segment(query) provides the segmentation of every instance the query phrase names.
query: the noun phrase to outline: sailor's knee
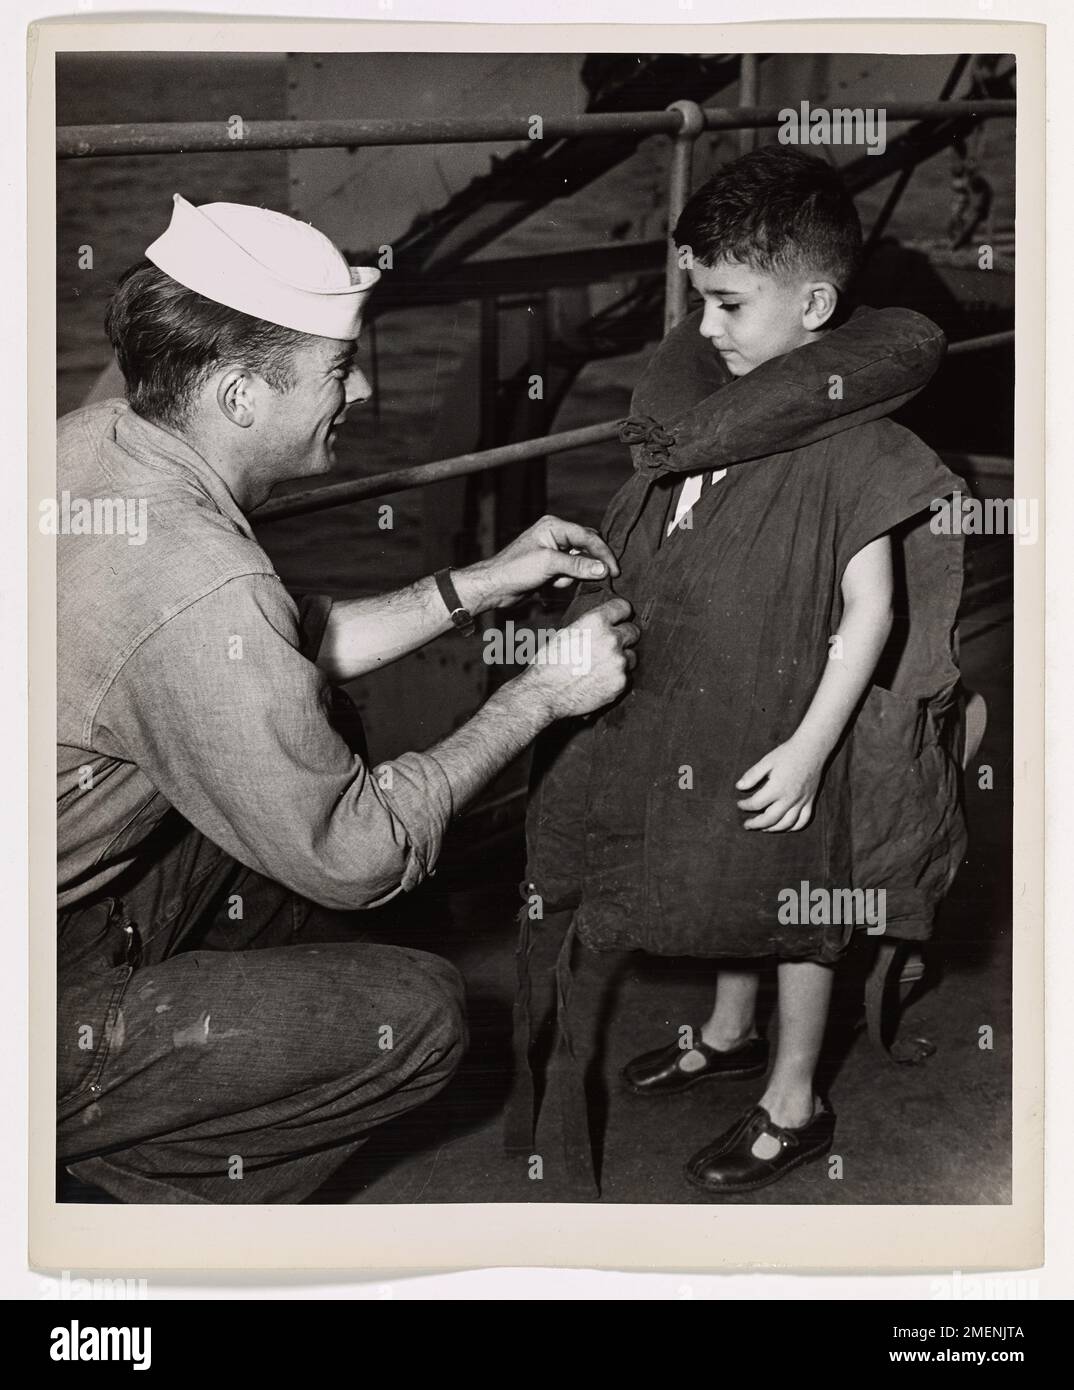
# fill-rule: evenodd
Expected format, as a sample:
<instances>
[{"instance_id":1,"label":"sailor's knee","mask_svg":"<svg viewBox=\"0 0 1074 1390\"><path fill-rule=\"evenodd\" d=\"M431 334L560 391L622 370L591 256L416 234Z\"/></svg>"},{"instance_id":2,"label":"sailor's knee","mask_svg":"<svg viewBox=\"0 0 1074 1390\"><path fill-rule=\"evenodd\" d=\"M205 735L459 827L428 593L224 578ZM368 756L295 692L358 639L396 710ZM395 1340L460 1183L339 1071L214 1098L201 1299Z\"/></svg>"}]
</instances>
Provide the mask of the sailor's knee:
<instances>
[{"instance_id":1,"label":"sailor's knee","mask_svg":"<svg viewBox=\"0 0 1074 1390\"><path fill-rule=\"evenodd\" d=\"M418 1015L417 1023L427 1040L437 1046L445 1060L457 1065L469 1041L465 1009L465 986L461 975L455 966L441 957L414 951L412 964L414 993Z\"/></svg>"},{"instance_id":2,"label":"sailor's knee","mask_svg":"<svg viewBox=\"0 0 1074 1390\"><path fill-rule=\"evenodd\" d=\"M297 948L310 974L304 982L292 975L290 992L293 1000L300 991L309 1011L323 1020L314 1047L321 1064L326 1064L334 1071L373 1076L386 1071L401 1081L408 1076L450 1076L460 1062L468 1042L463 979L451 963L430 953L390 945L356 946L332 944Z\"/></svg>"},{"instance_id":3,"label":"sailor's knee","mask_svg":"<svg viewBox=\"0 0 1074 1390\"><path fill-rule=\"evenodd\" d=\"M383 1029L389 1045L398 1054L412 1055L415 1062L423 1066L430 1060L454 1069L469 1042L465 1011L465 986L459 971L449 961L430 953L405 948L387 947L379 962L390 985L383 1000Z\"/></svg>"}]
</instances>

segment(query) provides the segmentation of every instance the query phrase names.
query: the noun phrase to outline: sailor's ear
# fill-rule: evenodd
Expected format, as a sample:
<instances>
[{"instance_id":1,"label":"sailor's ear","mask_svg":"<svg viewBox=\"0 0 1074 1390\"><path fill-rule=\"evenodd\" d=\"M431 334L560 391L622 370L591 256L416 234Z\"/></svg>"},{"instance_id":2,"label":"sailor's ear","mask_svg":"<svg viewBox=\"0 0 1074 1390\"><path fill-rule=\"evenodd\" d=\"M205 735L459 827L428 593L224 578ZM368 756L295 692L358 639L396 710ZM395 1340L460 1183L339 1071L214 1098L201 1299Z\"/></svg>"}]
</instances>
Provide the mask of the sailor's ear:
<instances>
[{"instance_id":1,"label":"sailor's ear","mask_svg":"<svg viewBox=\"0 0 1074 1390\"><path fill-rule=\"evenodd\" d=\"M831 282L823 281L810 282L806 287L806 302L803 314L803 326L810 331L816 331L822 328L833 316L837 307L839 295L837 289Z\"/></svg>"},{"instance_id":2,"label":"sailor's ear","mask_svg":"<svg viewBox=\"0 0 1074 1390\"><path fill-rule=\"evenodd\" d=\"M240 368L231 368L222 373L217 383L216 392L216 402L221 412L229 422L244 428L252 427L255 417L253 383L249 373Z\"/></svg>"}]
</instances>

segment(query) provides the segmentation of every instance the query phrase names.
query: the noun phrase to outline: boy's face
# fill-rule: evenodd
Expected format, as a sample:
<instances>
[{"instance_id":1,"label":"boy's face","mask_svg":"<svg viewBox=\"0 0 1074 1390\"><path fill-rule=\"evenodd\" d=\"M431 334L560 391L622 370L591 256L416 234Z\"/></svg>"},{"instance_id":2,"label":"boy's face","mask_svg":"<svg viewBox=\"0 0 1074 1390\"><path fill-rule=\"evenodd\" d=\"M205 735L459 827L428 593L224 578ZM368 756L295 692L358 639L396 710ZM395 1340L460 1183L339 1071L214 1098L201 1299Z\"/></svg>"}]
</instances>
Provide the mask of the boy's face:
<instances>
[{"instance_id":1,"label":"boy's face","mask_svg":"<svg viewBox=\"0 0 1074 1390\"><path fill-rule=\"evenodd\" d=\"M829 282L780 276L736 262L721 261L710 267L696 261L690 271L692 285L705 303L699 332L719 354L733 376L743 376L764 362L810 342L835 308L836 292Z\"/></svg>"}]
</instances>

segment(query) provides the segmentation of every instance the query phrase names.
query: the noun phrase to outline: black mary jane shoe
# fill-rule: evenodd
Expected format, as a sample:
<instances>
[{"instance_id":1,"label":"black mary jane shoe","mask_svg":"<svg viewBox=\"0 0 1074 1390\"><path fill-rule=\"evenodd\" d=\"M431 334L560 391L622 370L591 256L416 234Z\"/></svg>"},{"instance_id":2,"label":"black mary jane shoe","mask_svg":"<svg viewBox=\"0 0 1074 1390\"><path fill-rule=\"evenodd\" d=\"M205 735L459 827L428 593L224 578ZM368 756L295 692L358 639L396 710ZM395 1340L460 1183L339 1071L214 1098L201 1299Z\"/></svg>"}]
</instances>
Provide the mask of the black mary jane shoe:
<instances>
[{"instance_id":1,"label":"black mary jane shoe","mask_svg":"<svg viewBox=\"0 0 1074 1390\"><path fill-rule=\"evenodd\" d=\"M742 1079L764 1075L768 1065L768 1042L761 1038L755 1038L730 1051L721 1051L711 1047L698 1037L692 1048L685 1050L676 1042L633 1059L623 1068L622 1077L628 1087L637 1095L662 1095L678 1093L707 1078ZM698 1052L704 1058L704 1065L691 1070L684 1069L680 1064L690 1050Z\"/></svg>"},{"instance_id":2,"label":"black mary jane shoe","mask_svg":"<svg viewBox=\"0 0 1074 1390\"><path fill-rule=\"evenodd\" d=\"M825 1106L803 1127L791 1129L776 1125L764 1108L758 1105L743 1115L726 1131L688 1160L684 1170L689 1183L714 1197L755 1190L778 1180L790 1170L824 1156L832 1146L836 1115ZM760 1158L751 1151L758 1138L766 1134L778 1140L781 1148L772 1158Z\"/></svg>"}]
</instances>

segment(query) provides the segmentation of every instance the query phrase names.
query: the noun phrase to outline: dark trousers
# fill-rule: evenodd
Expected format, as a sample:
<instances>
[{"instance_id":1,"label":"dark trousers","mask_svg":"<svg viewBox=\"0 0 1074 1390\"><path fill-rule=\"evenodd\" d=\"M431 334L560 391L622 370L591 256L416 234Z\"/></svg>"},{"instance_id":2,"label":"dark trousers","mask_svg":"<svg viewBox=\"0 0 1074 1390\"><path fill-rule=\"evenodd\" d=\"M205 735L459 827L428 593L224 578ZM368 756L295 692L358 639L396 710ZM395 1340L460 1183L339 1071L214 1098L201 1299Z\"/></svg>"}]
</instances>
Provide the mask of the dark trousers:
<instances>
[{"instance_id":1,"label":"dark trousers","mask_svg":"<svg viewBox=\"0 0 1074 1390\"><path fill-rule=\"evenodd\" d=\"M174 817L159 834L151 868L104 899L60 913L57 1039L58 1163L126 1203L288 1203L308 1197L361 1145L371 1130L434 1096L452 1076L466 1046L462 980L451 964L427 952L355 941L346 915L324 911L237 864Z\"/></svg>"}]
</instances>

